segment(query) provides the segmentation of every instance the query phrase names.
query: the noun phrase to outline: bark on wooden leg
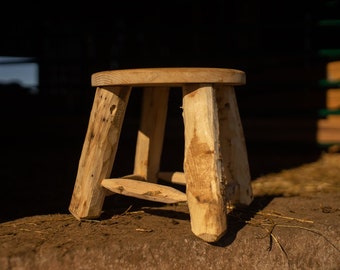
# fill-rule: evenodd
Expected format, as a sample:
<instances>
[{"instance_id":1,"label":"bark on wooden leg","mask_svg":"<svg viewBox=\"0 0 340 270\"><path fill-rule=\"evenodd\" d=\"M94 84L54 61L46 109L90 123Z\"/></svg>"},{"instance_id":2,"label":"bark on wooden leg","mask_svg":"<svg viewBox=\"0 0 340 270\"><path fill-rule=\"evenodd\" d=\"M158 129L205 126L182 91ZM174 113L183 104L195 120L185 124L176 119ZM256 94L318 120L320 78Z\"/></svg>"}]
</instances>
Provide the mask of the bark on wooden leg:
<instances>
[{"instance_id":1,"label":"bark on wooden leg","mask_svg":"<svg viewBox=\"0 0 340 270\"><path fill-rule=\"evenodd\" d=\"M218 109L221 153L223 163L222 164L222 169L226 177L224 181L226 185L226 200L232 205L243 204L248 205L252 202L253 198L250 173L246 145L241 120L239 114L237 102L234 89L232 86L224 85L216 85L216 97Z\"/></svg>"},{"instance_id":2,"label":"bark on wooden leg","mask_svg":"<svg viewBox=\"0 0 340 270\"><path fill-rule=\"evenodd\" d=\"M119 138L127 104L129 98L131 87L98 87L96 92L85 139L78 167L78 171L73 193L69 208L69 210L77 219L84 219L95 218L100 215L105 197L106 191L101 185L102 180L110 177L111 172L117 149Z\"/></svg>"},{"instance_id":3,"label":"bark on wooden leg","mask_svg":"<svg viewBox=\"0 0 340 270\"><path fill-rule=\"evenodd\" d=\"M134 174L142 176L148 181L156 183L158 179L157 175L159 171L163 143L167 112L169 89L168 87L150 87L144 89L141 122L140 128L138 133L135 158Z\"/></svg>"}]
</instances>

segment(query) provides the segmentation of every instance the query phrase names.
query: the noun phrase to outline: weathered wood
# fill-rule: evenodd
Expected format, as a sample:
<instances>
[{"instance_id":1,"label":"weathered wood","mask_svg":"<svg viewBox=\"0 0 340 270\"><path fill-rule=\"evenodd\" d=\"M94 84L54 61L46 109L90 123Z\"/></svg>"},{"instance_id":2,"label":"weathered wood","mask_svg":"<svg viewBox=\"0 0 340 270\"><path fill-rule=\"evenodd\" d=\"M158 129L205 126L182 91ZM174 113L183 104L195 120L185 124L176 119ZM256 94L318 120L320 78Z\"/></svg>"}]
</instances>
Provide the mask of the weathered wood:
<instances>
[{"instance_id":1,"label":"weathered wood","mask_svg":"<svg viewBox=\"0 0 340 270\"><path fill-rule=\"evenodd\" d=\"M170 204L172 203L185 202L187 199L186 194L180 191L168 186L147 182L140 181L136 180L121 178L115 178L111 179L104 179L101 183L101 185L112 192L141 199L153 201Z\"/></svg>"},{"instance_id":2,"label":"weathered wood","mask_svg":"<svg viewBox=\"0 0 340 270\"><path fill-rule=\"evenodd\" d=\"M159 179L176 184L182 185L186 185L186 182L184 172L159 172L158 175Z\"/></svg>"},{"instance_id":3,"label":"weathered wood","mask_svg":"<svg viewBox=\"0 0 340 270\"><path fill-rule=\"evenodd\" d=\"M183 88L183 113L185 128L185 154L184 169L187 188L188 205L190 209L192 230L196 235L208 242L216 241L224 234L227 227L226 220L226 204L250 204L253 198L251 187L251 181L245 141L233 87L224 85L190 85Z\"/></svg>"},{"instance_id":4,"label":"weathered wood","mask_svg":"<svg viewBox=\"0 0 340 270\"><path fill-rule=\"evenodd\" d=\"M91 78L92 86L115 85L131 85L135 86L168 85L174 86L189 83L219 83L221 84L226 83L230 85L240 85L245 84L246 77L243 71L231 69L209 68L187 68L145 68L137 69L115 70L105 71L94 73Z\"/></svg>"},{"instance_id":5,"label":"weathered wood","mask_svg":"<svg viewBox=\"0 0 340 270\"><path fill-rule=\"evenodd\" d=\"M216 91L216 101L218 109L219 135L219 143L221 153L222 171L225 173L223 181L226 186L225 194L227 202L233 205L241 204L248 205L253 201L253 195L251 185L251 179L246 146L243 130L234 89L232 86L224 85L215 85Z\"/></svg>"},{"instance_id":6,"label":"weathered wood","mask_svg":"<svg viewBox=\"0 0 340 270\"><path fill-rule=\"evenodd\" d=\"M77 218L94 218L100 215L105 195L109 192L115 192L139 198L171 203L188 199L192 230L195 235L208 242L216 242L225 232L227 227L226 214L226 203L230 201L248 204L251 199L251 190L247 183L249 173L245 145L233 89L230 85L245 85L245 74L240 70L212 68L153 68L151 69L136 69L104 71L92 74L92 86L98 86L79 165L76 182L69 210ZM171 187L156 185L157 178L165 176L158 171L163 142L168 94L168 87L179 86L183 88L183 115L185 130L185 151L184 168L185 176L176 173L164 175L173 182L186 183L187 195ZM126 107L131 88L136 86L149 87L145 92L140 130L136 146L135 165L133 175L113 180L108 179L111 173ZM146 180L153 182L136 181L129 178Z\"/></svg>"},{"instance_id":7,"label":"weathered wood","mask_svg":"<svg viewBox=\"0 0 340 270\"><path fill-rule=\"evenodd\" d=\"M131 88L129 87L98 87L96 91L87 131L78 167L77 176L72 197L69 208L69 210L77 219L88 218L95 218L99 216L101 212L106 193L101 186L101 180L110 176L117 148L123 120Z\"/></svg>"},{"instance_id":8,"label":"weathered wood","mask_svg":"<svg viewBox=\"0 0 340 270\"><path fill-rule=\"evenodd\" d=\"M128 179L129 179L141 181L147 181L145 177L140 175L134 174L129 174L131 175L126 175L119 178Z\"/></svg>"},{"instance_id":9,"label":"weathered wood","mask_svg":"<svg viewBox=\"0 0 340 270\"><path fill-rule=\"evenodd\" d=\"M135 156L134 170L134 174L141 175L148 181L156 183L157 181L157 174L159 170L163 143L164 133L166 121L168 103L169 87L149 88L144 89L141 120L140 127L138 132Z\"/></svg>"},{"instance_id":10,"label":"weathered wood","mask_svg":"<svg viewBox=\"0 0 340 270\"><path fill-rule=\"evenodd\" d=\"M183 113L185 132L185 147L184 170L186 181L186 191L191 220L191 229L195 235L208 242L214 242L224 235L227 228L226 211L224 193L225 172L222 169L221 150L219 136L219 126L218 111L216 99L215 90L211 85L203 85L191 84L183 87Z\"/></svg>"}]
</instances>

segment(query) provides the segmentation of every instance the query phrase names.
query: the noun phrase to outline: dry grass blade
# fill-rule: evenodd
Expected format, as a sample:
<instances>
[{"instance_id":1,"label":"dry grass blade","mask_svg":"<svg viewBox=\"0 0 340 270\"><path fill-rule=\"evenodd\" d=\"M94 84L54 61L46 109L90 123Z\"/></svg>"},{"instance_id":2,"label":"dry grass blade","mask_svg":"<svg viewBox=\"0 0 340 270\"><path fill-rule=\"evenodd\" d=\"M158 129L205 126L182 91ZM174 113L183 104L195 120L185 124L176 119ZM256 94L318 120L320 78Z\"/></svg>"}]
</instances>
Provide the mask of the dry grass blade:
<instances>
[{"instance_id":1,"label":"dry grass blade","mask_svg":"<svg viewBox=\"0 0 340 270\"><path fill-rule=\"evenodd\" d=\"M133 205L131 205L120 215L124 215L127 214L130 209L131 209Z\"/></svg>"},{"instance_id":2,"label":"dry grass blade","mask_svg":"<svg viewBox=\"0 0 340 270\"><path fill-rule=\"evenodd\" d=\"M101 220L89 219L83 219L83 218L79 220L81 224L83 222L94 223L99 223L100 221Z\"/></svg>"},{"instance_id":3,"label":"dry grass blade","mask_svg":"<svg viewBox=\"0 0 340 270\"><path fill-rule=\"evenodd\" d=\"M278 224L275 226L279 227L294 228L296 228L301 229L312 232L318 235L323 237L329 244L339 252L340 252L340 249L333 244L327 237L322 234L323 233L317 230L313 229L311 229L306 227L291 225L286 225Z\"/></svg>"},{"instance_id":4,"label":"dry grass blade","mask_svg":"<svg viewBox=\"0 0 340 270\"><path fill-rule=\"evenodd\" d=\"M253 226L259 227L266 231L266 235L259 238L264 238L269 236L269 244L268 251L272 251L273 240L284 255L288 262L288 266L290 265L288 253L286 251L284 247L280 242L274 233L274 229L277 227L290 228L300 229L304 230L309 231L322 237L336 250L340 253L340 249L334 244L321 232L317 230L306 227L294 225L284 224L279 224L274 221L271 217L276 218L280 218L292 221L295 221L305 223L314 223L314 221L297 218L286 216L279 213L273 212L269 213L261 211L255 212L263 218L251 218L251 220L244 222Z\"/></svg>"},{"instance_id":5,"label":"dry grass blade","mask_svg":"<svg viewBox=\"0 0 340 270\"><path fill-rule=\"evenodd\" d=\"M152 231L154 230L150 229L136 228L135 230L139 232L154 232Z\"/></svg>"},{"instance_id":6,"label":"dry grass blade","mask_svg":"<svg viewBox=\"0 0 340 270\"><path fill-rule=\"evenodd\" d=\"M310 220L303 219L297 218L286 216L282 214L278 213L272 213L261 211L259 211L255 214L257 214L265 216L271 216L280 218L284 219L297 221L305 223L314 223L314 221Z\"/></svg>"},{"instance_id":7,"label":"dry grass blade","mask_svg":"<svg viewBox=\"0 0 340 270\"><path fill-rule=\"evenodd\" d=\"M251 219L250 221L246 221L246 223L251 225L253 226L260 227L266 231L268 233L264 236L259 238L263 238L269 235L270 239L270 244L268 249L270 252L272 245L272 238L273 238L280 248L285 254L287 258L288 258L287 254L283 247L277 240L277 239L273 233L274 228L276 227L291 228L300 229L304 230L309 231L323 237L333 248L339 252L340 252L340 249L336 246L321 232L317 230L301 226L293 225L280 224L274 223L271 219L269 223L268 220L264 221L264 220ZM266 226L270 226L270 229L266 228Z\"/></svg>"},{"instance_id":8,"label":"dry grass blade","mask_svg":"<svg viewBox=\"0 0 340 270\"><path fill-rule=\"evenodd\" d=\"M286 258L289 264L289 260L288 255L284 248L277 238L274 234L273 231L275 227L275 224L270 230L264 227L262 228L265 229L268 233L268 234L270 237L270 246L268 248L269 252L272 248L272 242L273 238L276 244L277 244L279 248Z\"/></svg>"}]
</instances>

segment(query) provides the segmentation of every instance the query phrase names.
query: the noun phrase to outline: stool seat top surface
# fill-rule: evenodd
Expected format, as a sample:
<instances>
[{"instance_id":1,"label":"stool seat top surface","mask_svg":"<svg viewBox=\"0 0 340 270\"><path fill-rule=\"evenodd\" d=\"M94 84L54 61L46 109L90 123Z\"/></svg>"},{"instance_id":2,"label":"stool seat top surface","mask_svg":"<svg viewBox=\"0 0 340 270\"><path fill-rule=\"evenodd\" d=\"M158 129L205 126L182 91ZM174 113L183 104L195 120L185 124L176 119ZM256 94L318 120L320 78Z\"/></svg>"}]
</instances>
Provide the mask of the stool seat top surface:
<instances>
[{"instance_id":1,"label":"stool seat top surface","mask_svg":"<svg viewBox=\"0 0 340 270\"><path fill-rule=\"evenodd\" d=\"M91 79L91 84L96 87L101 86L127 85L132 86L171 85L176 86L191 83L213 83L233 85L243 85L246 81L246 77L244 72L236 69L212 68L190 68L183 67L179 68L145 68L131 69L111 70L103 71L92 74Z\"/></svg>"}]
</instances>

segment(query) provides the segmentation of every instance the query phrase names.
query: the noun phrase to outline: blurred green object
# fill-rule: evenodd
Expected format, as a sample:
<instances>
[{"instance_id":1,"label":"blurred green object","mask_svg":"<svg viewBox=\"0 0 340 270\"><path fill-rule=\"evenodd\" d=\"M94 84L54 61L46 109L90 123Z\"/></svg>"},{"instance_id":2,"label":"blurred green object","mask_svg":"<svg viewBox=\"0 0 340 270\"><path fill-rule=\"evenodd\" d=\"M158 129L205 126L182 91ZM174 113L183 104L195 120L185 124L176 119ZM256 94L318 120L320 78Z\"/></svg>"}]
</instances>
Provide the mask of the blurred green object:
<instances>
[{"instance_id":1,"label":"blurred green object","mask_svg":"<svg viewBox=\"0 0 340 270\"><path fill-rule=\"evenodd\" d=\"M319 21L319 26L340 26L340 20L338 19L325 19L327 20L323 20Z\"/></svg>"},{"instance_id":2,"label":"blurred green object","mask_svg":"<svg viewBox=\"0 0 340 270\"><path fill-rule=\"evenodd\" d=\"M321 117L325 117L329 115L340 115L340 110L335 109L331 110L333 109L321 109L319 110L319 114Z\"/></svg>"}]
</instances>

